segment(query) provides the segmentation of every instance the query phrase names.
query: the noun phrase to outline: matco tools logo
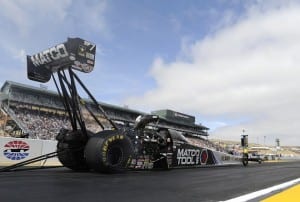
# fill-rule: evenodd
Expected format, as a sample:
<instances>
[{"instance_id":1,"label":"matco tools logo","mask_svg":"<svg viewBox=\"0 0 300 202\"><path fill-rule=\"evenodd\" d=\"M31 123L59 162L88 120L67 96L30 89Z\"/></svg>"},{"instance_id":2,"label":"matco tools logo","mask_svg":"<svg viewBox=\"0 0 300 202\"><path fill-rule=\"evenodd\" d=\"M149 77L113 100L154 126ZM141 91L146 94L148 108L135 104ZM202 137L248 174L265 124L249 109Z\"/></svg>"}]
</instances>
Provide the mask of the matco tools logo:
<instances>
[{"instance_id":1,"label":"matco tools logo","mask_svg":"<svg viewBox=\"0 0 300 202\"><path fill-rule=\"evenodd\" d=\"M199 164L200 150L198 149L178 149L177 152L177 161L178 165L197 165Z\"/></svg>"},{"instance_id":2,"label":"matco tools logo","mask_svg":"<svg viewBox=\"0 0 300 202\"><path fill-rule=\"evenodd\" d=\"M5 157L11 160L20 160L26 158L29 154L28 150L29 152L30 147L26 142L22 141L11 141L6 144L5 144L4 148L4 152L3 153Z\"/></svg>"},{"instance_id":3,"label":"matco tools logo","mask_svg":"<svg viewBox=\"0 0 300 202\"><path fill-rule=\"evenodd\" d=\"M50 63L50 62L64 58L68 56L69 55L66 48L64 44L60 44L56 46L39 53L32 56L31 55L31 60L34 66L38 67L38 66Z\"/></svg>"}]
</instances>

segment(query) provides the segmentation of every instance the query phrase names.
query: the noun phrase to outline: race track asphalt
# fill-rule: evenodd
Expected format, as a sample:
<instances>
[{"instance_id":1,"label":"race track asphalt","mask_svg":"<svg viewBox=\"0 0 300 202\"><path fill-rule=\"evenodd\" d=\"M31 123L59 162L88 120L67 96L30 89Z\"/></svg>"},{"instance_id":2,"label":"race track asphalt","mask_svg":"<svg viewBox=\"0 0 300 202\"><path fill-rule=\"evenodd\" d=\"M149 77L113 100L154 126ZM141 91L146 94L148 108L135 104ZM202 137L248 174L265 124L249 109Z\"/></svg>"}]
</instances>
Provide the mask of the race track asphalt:
<instances>
[{"instance_id":1,"label":"race track asphalt","mask_svg":"<svg viewBox=\"0 0 300 202\"><path fill-rule=\"evenodd\" d=\"M88 202L93 201L102 202L134 202L138 201L145 202L174 202L213 201L222 201L265 188L291 180L295 179L300 177L300 162L284 162L282 163L267 163L259 164L255 163L251 164L247 167L237 166L190 169L175 169L167 171L131 171L120 174L110 174L110 175L95 173L77 173L64 168L20 171L16 172L6 172L0 173L0 202L39 201L48 202L53 201L58 202L62 201L67 202Z\"/></svg>"}]
</instances>

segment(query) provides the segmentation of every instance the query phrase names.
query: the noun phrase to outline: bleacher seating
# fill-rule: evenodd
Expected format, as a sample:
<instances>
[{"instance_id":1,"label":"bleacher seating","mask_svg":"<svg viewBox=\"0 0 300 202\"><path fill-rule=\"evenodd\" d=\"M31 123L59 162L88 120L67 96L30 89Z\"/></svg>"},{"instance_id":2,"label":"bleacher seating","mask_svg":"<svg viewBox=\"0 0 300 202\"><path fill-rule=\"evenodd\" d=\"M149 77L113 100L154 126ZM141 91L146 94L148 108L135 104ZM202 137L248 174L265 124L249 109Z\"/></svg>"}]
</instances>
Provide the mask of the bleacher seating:
<instances>
[{"instance_id":1,"label":"bleacher seating","mask_svg":"<svg viewBox=\"0 0 300 202\"><path fill-rule=\"evenodd\" d=\"M1 89L2 94L7 96L2 101L2 106L5 106L7 112L10 116L17 124L24 133L28 134L30 138L47 139L54 139L61 127L62 128L71 128L69 121L60 98L56 92L8 81L7 80ZM133 124L137 116L146 114L146 113L130 109L127 107L120 107L104 103L100 103L107 115L114 121L125 124ZM161 126L197 134L207 136L207 132L205 127L201 125L190 125L180 124L167 120L161 119L159 123ZM98 106L94 106L86 99L86 103L98 118L102 119L105 130L111 128L110 122L104 121L102 112L98 110ZM96 132L100 131L101 129L89 115L87 112L84 112L85 122L87 129Z\"/></svg>"}]
</instances>

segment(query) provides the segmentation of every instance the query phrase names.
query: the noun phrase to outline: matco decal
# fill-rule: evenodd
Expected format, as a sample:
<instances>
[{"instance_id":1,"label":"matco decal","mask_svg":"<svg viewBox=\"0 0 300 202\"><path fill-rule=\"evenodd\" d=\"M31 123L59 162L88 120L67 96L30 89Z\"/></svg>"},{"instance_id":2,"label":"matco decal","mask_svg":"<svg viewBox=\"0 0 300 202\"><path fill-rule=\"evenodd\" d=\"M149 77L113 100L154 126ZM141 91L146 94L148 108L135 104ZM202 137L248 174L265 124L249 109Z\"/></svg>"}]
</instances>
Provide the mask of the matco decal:
<instances>
[{"instance_id":1,"label":"matco decal","mask_svg":"<svg viewBox=\"0 0 300 202\"><path fill-rule=\"evenodd\" d=\"M177 164L180 165L195 165L199 164L200 156L200 150L198 149L180 149L180 147L177 151Z\"/></svg>"},{"instance_id":2,"label":"matco decal","mask_svg":"<svg viewBox=\"0 0 300 202\"><path fill-rule=\"evenodd\" d=\"M29 155L29 151L30 147L27 143L23 141L19 141L15 140L16 141L11 141L6 144L5 144L4 148L4 152L3 153L5 157L11 160L20 160L25 158Z\"/></svg>"},{"instance_id":3,"label":"matco decal","mask_svg":"<svg viewBox=\"0 0 300 202\"><path fill-rule=\"evenodd\" d=\"M60 44L56 46L39 53L34 55L30 58L34 66L38 67L38 66L46 64L59 59L67 57L69 55L64 44Z\"/></svg>"}]
</instances>

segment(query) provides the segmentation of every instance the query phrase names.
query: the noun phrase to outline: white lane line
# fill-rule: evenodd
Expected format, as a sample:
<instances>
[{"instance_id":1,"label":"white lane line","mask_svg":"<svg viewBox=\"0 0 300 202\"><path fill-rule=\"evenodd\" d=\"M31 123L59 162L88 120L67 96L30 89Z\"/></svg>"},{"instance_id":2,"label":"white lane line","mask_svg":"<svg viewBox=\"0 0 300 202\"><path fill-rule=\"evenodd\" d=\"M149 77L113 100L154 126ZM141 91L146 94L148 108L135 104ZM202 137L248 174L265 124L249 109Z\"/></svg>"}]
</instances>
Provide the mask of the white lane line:
<instances>
[{"instance_id":1,"label":"white lane line","mask_svg":"<svg viewBox=\"0 0 300 202\"><path fill-rule=\"evenodd\" d=\"M270 193L274 191L275 191L286 188L287 187L291 186L300 182L300 178L290 181L277 185L261 190L244 195L236 198L230 199L223 202L243 202L257 198Z\"/></svg>"}]
</instances>

